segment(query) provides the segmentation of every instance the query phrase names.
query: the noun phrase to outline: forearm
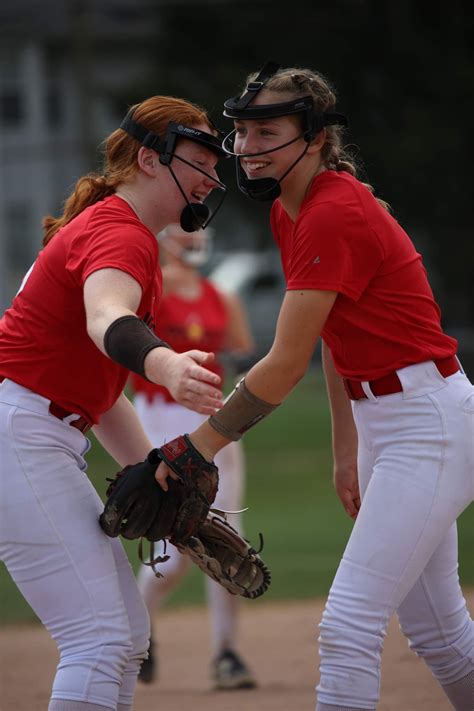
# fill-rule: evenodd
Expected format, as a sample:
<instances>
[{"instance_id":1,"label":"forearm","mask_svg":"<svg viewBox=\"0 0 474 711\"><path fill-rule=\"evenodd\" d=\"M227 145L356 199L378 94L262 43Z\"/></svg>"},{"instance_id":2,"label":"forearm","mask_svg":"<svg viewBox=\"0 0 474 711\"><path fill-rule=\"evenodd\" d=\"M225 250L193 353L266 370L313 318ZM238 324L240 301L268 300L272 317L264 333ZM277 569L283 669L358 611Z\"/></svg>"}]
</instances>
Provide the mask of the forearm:
<instances>
[{"instance_id":1,"label":"forearm","mask_svg":"<svg viewBox=\"0 0 474 711\"><path fill-rule=\"evenodd\" d=\"M245 377L245 386L252 395L270 406L277 406L282 402L303 376L306 369L304 360L299 367L288 358L278 357L275 352L271 352L256 364ZM215 427L211 426L208 419L190 436L193 442L206 458L212 459L217 452L233 440L216 431ZM231 408L233 405L232 400L223 408Z\"/></svg>"},{"instance_id":2,"label":"forearm","mask_svg":"<svg viewBox=\"0 0 474 711\"><path fill-rule=\"evenodd\" d=\"M144 430L133 406L123 393L108 412L103 414L98 425L94 426L93 431L99 442L121 467L144 460L148 453L153 447Z\"/></svg>"},{"instance_id":3,"label":"forearm","mask_svg":"<svg viewBox=\"0 0 474 711\"><path fill-rule=\"evenodd\" d=\"M193 443L206 457L213 456L232 439L236 440L268 414L283 401L304 375L306 371L323 326L337 296L337 292L324 292L308 290L286 292L279 316L274 341L270 352L249 371L244 380L245 387L237 388L222 408L211 419L192 435Z\"/></svg>"},{"instance_id":4,"label":"forearm","mask_svg":"<svg viewBox=\"0 0 474 711\"><path fill-rule=\"evenodd\" d=\"M166 384L172 368L172 362L178 355L168 348L166 343L162 341L130 310L122 306L109 304L101 309L97 309L93 317L88 320L88 334L100 350L111 359L132 371L144 375L152 382L159 384Z\"/></svg>"},{"instance_id":5,"label":"forearm","mask_svg":"<svg viewBox=\"0 0 474 711\"><path fill-rule=\"evenodd\" d=\"M253 366L246 376L245 381L248 388L255 396L271 404L280 404L294 388L303 377L308 365L308 359L305 357L296 362L293 354L289 352L282 353L273 348L268 354Z\"/></svg>"},{"instance_id":6,"label":"forearm","mask_svg":"<svg viewBox=\"0 0 474 711\"><path fill-rule=\"evenodd\" d=\"M353 417L351 403L345 391L341 376L336 371L330 351L326 344L323 341L322 348L322 360L326 383L330 407L332 423L332 437L334 458L341 458L356 457L357 453L357 432Z\"/></svg>"}]
</instances>

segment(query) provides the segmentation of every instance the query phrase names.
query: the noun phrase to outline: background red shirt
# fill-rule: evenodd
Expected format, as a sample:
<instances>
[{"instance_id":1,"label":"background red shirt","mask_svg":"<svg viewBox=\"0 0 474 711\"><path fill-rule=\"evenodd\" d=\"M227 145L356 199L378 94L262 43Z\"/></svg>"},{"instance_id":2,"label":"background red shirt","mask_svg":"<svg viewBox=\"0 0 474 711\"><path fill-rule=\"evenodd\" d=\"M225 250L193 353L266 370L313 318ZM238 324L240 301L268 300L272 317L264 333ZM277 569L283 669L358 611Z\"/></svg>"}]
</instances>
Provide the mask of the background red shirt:
<instances>
[{"instance_id":1,"label":"background red shirt","mask_svg":"<svg viewBox=\"0 0 474 711\"><path fill-rule=\"evenodd\" d=\"M341 375L360 380L372 380L410 364L449 356L456 352L457 342L443 333L440 323L440 310L434 299L421 258L408 236L392 216L378 202L366 187L346 172L326 171L315 178L294 224L277 200L272 207L271 222L274 236L279 247L288 290L305 289L338 291L338 295L324 327L322 337L330 348L336 368Z\"/></svg>"},{"instance_id":2,"label":"background red shirt","mask_svg":"<svg viewBox=\"0 0 474 711\"><path fill-rule=\"evenodd\" d=\"M218 354L224 350L229 318L227 307L224 298L208 280L202 278L201 283L202 290L199 298L191 301L184 298L174 293L165 294L160 302L158 311L156 315L156 331L160 338L166 341L175 351L180 353L193 349L197 349ZM145 393L151 401L155 395L159 395L168 402L172 402L173 398L167 389L149 382L138 375L131 373L131 380L134 391ZM219 363L215 362L206 368L222 376L224 371Z\"/></svg>"}]
</instances>

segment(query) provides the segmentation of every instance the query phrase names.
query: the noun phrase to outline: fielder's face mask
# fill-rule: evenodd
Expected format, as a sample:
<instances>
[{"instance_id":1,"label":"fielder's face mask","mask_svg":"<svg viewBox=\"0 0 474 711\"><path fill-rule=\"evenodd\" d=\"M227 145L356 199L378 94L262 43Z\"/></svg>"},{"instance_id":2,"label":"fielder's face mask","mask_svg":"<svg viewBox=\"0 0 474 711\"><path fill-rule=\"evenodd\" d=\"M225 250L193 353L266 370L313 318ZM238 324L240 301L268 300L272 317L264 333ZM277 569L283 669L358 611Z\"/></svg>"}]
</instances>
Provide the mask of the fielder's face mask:
<instances>
[{"instance_id":1,"label":"fielder's face mask","mask_svg":"<svg viewBox=\"0 0 474 711\"><path fill-rule=\"evenodd\" d=\"M174 233L168 234L166 230L158 235L158 239L164 246L166 250L170 252L188 266L195 268L199 268L205 265L209 259L212 251L212 239L214 232L213 228L211 227L204 230L196 230L188 239L191 241L184 246L179 237L173 236Z\"/></svg>"},{"instance_id":2,"label":"fielder's face mask","mask_svg":"<svg viewBox=\"0 0 474 711\"><path fill-rule=\"evenodd\" d=\"M147 129L141 124L133 120L133 111L128 113L119 127L137 140L145 147L153 149L159 156L160 163L167 166L186 203L180 218L180 225L185 232L192 232L207 227L222 205L227 192L227 186L216 178L179 155L175 151L178 138L185 138L194 142L213 152L219 158L228 157L227 153L223 150L220 139L209 133L174 122L170 122L163 138ZM215 187L219 190L220 196L212 212L206 203L191 203L185 193L172 167L171 162L174 157L204 175L215 183Z\"/></svg>"},{"instance_id":3,"label":"fielder's face mask","mask_svg":"<svg viewBox=\"0 0 474 711\"><path fill-rule=\"evenodd\" d=\"M344 126L348 125L347 119L343 114L331 111L317 112L314 107L313 97L309 95L286 102L253 106L250 104L262 89L270 78L275 75L280 68L279 64L270 61L266 63L254 81L248 84L242 96L236 96L225 101L223 116L237 120L258 120L298 114L302 117L302 131L295 138L272 149L255 153L237 154L234 150L235 129L226 136L222 144L223 151L236 158L236 167L238 187L246 196L259 201L274 200L279 197L281 190L281 182L302 158L306 153L312 140L325 126L338 124ZM279 179L271 178L264 178L248 179L239 160L244 157L252 157L264 155L277 151L299 140L303 138L306 144L302 152Z\"/></svg>"}]
</instances>

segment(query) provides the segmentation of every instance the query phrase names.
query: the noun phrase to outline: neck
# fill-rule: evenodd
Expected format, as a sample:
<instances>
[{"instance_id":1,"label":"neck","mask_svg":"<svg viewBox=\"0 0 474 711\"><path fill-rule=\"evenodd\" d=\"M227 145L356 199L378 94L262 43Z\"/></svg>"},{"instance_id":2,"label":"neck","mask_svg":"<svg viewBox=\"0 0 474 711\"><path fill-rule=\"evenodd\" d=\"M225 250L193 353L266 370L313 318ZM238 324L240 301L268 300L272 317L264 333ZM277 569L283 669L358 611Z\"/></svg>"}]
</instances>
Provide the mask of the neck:
<instances>
[{"instance_id":1,"label":"neck","mask_svg":"<svg viewBox=\"0 0 474 711\"><path fill-rule=\"evenodd\" d=\"M201 277L198 271L193 268L182 264L177 260L173 263L169 262L163 266L163 281L165 293L173 292L188 300L192 301L198 299L201 293Z\"/></svg>"},{"instance_id":2,"label":"neck","mask_svg":"<svg viewBox=\"0 0 474 711\"><path fill-rule=\"evenodd\" d=\"M302 171L295 175L293 180L289 180L291 173L282 181L281 186L282 190L280 198L281 203L291 220L295 222L298 216L302 204L312 185L314 178L326 170L325 165L320 161L316 167L314 165L302 166Z\"/></svg>"},{"instance_id":3,"label":"neck","mask_svg":"<svg viewBox=\"0 0 474 711\"><path fill-rule=\"evenodd\" d=\"M142 196L140 192L130 185L119 185L116 191L116 195L126 202L130 206L137 216L140 221L155 235L166 227L167 222L162 218L157 217L157 210L151 206L147 200Z\"/></svg>"}]
</instances>

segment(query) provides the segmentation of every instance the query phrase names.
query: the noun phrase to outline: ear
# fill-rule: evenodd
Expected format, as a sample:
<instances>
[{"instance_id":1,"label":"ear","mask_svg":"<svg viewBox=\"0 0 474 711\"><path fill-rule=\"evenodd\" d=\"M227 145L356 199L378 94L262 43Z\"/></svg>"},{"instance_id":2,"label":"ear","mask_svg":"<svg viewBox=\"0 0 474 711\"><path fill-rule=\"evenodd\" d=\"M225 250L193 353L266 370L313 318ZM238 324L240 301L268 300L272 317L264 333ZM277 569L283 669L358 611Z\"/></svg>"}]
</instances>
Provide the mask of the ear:
<instances>
[{"instance_id":1,"label":"ear","mask_svg":"<svg viewBox=\"0 0 474 711\"><path fill-rule=\"evenodd\" d=\"M313 154L317 152L320 152L326 141L326 130L324 127L315 137L311 142L307 151L309 154Z\"/></svg>"},{"instance_id":2,"label":"ear","mask_svg":"<svg viewBox=\"0 0 474 711\"><path fill-rule=\"evenodd\" d=\"M147 176L152 177L156 177L157 173L157 165L159 161L158 156L154 150L142 146L139 150L137 157L138 166Z\"/></svg>"}]
</instances>

